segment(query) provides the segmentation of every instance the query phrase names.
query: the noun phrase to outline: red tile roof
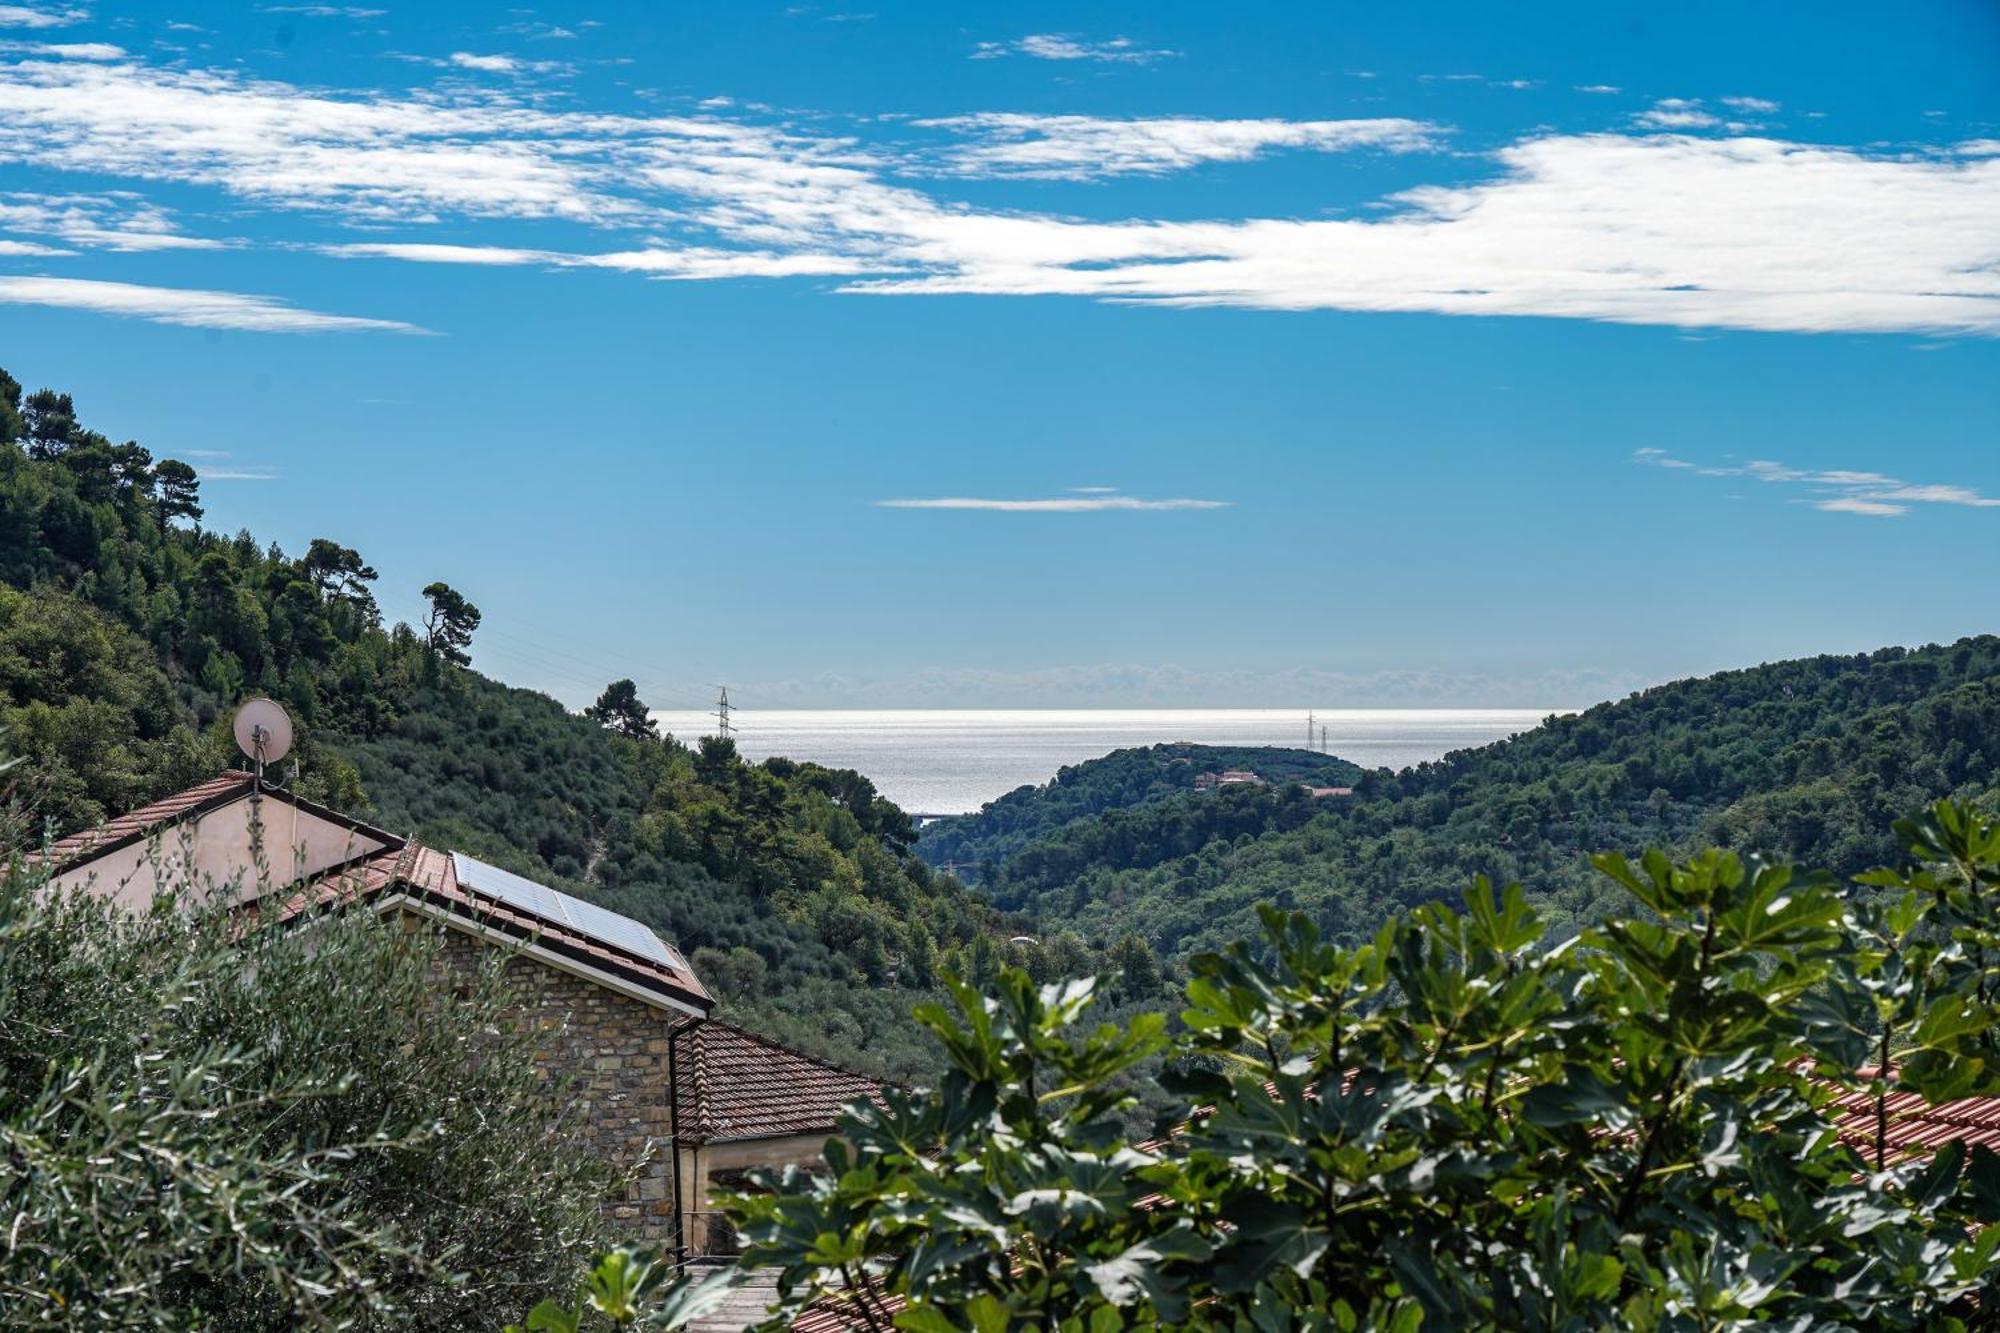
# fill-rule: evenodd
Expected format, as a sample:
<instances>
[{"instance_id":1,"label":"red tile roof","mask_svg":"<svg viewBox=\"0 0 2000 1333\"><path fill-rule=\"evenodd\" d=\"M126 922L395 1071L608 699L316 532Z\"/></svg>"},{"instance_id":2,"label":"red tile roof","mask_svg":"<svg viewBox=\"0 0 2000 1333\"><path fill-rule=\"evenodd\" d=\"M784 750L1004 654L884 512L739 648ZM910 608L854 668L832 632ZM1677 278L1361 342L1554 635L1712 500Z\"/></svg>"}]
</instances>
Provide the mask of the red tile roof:
<instances>
[{"instance_id":1,"label":"red tile roof","mask_svg":"<svg viewBox=\"0 0 2000 1333\"><path fill-rule=\"evenodd\" d=\"M47 865L54 874L149 837L172 822L231 804L257 786L254 773L231 769L194 786L54 842L44 851L29 854L30 862ZM403 838L268 783L261 786L262 795L288 804L377 841L400 847Z\"/></svg>"},{"instance_id":2,"label":"red tile roof","mask_svg":"<svg viewBox=\"0 0 2000 1333\"><path fill-rule=\"evenodd\" d=\"M287 891L275 910L283 921L314 911L372 899L397 890L407 891L428 904L686 1003L705 1011L713 1003L692 972L603 941L564 924L530 914L459 885L450 855L373 827L267 784L262 793L356 830L389 846L353 859ZM57 842L35 857L59 872L142 838L180 819L227 805L253 790L254 774L233 770ZM262 910L260 903L245 904L251 914Z\"/></svg>"},{"instance_id":3,"label":"red tile roof","mask_svg":"<svg viewBox=\"0 0 2000 1333\"><path fill-rule=\"evenodd\" d=\"M290 920L315 910L378 897L402 889L430 905L525 942L532 942L564 956L707 1009L713 1002L692 971L672 967L471 890L459 882L451 856L412 839L399 848L385 849L293 893L279 906L279 919Z\"/></svg>"},{"instance_id":4,"label":"red tile roof","mask_svg":"<svg viewBox=\"0 0 2000 1333\"><path fill-rule=\"evenodd\" d=\"M1932 1105L1916 1092L1890 1092L1884 1108L1888 1123L1886 1141L1891 1162L1930 1156L1954 1140L1965 1142L1968 1149L1981 1145L2000 1151L2000 1097L1972 1097ZM1875 1097L1864 1090L1841 1095L1831 1106L1840 1137L1871 1161L1878 1121Z\"/></svg>"},{"instance_id":5,"label":"red tile roof","mask_svg":"<svg viewBox=\"0 0 2000 1333\"><path fill-rule=\"evenodd\" d=\"M195 786L113 818L99 826L75 833L53 843L44 851L30 854L29 860L60 872L79 862L146 837L157 828L181 818L226 803L248 788L254 776L246 771L228 771Z\"/></svg>"},{"instance_id":6,"label":"red tile roof","mask_svg":"<svg viewBox=\"0 0 2000 1333\"><path fill-rule=\"evenodd\" d=\"M682 1138L703 1143L831 1132L843 1107L857 1100L880 1100L882 1084L723 1022L710 1020L677 1038L678 1123Z\"/></svg>"}]
</instances>

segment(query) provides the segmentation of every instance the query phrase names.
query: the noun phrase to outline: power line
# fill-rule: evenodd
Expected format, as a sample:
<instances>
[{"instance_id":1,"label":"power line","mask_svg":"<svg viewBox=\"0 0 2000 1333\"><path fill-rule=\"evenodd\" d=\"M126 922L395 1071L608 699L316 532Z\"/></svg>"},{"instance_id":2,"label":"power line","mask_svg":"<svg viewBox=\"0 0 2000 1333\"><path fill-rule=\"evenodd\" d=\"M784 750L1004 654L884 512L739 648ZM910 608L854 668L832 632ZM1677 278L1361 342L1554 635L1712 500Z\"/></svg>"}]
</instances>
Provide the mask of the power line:
<instances>
[{"instance_id":1,"label":"power line","mask_svg":"<svg viewBox=\"0 0 2000 1333\"><path fill-rule=\"evenodd\" d=\"M718 738L730 739L732 728L730 717L731 706L726 685L721 685L716 713L718 720Z\"/></svg>"}]
</instances>

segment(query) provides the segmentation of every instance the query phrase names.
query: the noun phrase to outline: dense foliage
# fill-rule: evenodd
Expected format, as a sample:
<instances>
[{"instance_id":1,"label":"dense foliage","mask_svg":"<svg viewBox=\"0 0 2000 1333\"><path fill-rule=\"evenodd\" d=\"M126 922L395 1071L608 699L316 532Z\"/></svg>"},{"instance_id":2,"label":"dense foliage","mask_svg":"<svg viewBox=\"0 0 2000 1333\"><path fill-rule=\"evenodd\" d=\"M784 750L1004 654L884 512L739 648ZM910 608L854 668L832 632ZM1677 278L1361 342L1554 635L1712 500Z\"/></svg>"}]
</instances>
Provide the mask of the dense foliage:
<instances>
[{"instance_id":1,"label":"dense foliage","mask_svg":"<svg viewBox=\"0 0 2000 1333\"><path fill-rule=\"evenodd\" d=\"M933 865L952 865L968 883L991 877L1000 862L1031 843L1055 836L1076 823L1110 811L1134 809L1164 801L1198 799L1194 786L1197 775L1235 770L1254 772L1270 784L1351 785L1364 771L1355 764L1313 751L1276 747L1225 747L1179 742L1118 750L1100 758L1061 768L1051 780L1038 786L1024 786L986 804L978 813L935 821L921 831L917 851ZM1197 805L1179 807L1187 821L1197 824L1208 811Z\"/></svg>"},{"instance_id":2,"label":"dense foliage","mask_svg":"<svg viewBox=\"0 0 2000 1333\"><path fill-rule=\"evenodd\" d=\"M442 953L430 932L407 933L359 913L302 931L251 928L165 900L138 917L86 895L55 897L15 858L0 882L0 1211L9 1220L0 1247L0 1307L6 1327L252 1331L365 1326L449 1330L494 1323L489 1314L565 1282L606 1238L596 1201L613 1185L595 1166L529 1048L539 1034L512 1024L518 1005L496 968L441 989Z\"/></svg>"},{"instance_id":3,"label":"dense foliage","mask_svg":"<svg viewBox=\"0 0 2000 1333\"><path fill-rule=\"evenodd\" d=\"M1562 932L1589 922L1609 899L1585 859L1589 849L1690 848L1706 843L1783 854L1848 875L1893 855L1893 814L1945 796L1991 802L2000 774L2000 641L1990 635L1941 646L1789 661L1666 685L1545 724L1520 736L1397 773L1373 772L1357 780L1355 796L1291 811L1289 824L1260 834L1217 819L1222 807L1172 801L1077 821L1015 852L982 885L998 905L1097 939L1136 929L1168 957L1252 933L1258 903L1304 911L1330 939L1367 939L1388 914L1450 897L1475 874L1533 884L1536 903Z\"/></svg>"},{"instance_id":4,"label":"dense foliage","mask_svg":"<svg viewBox=\"0 0 2000 1333\"><path fill-rule=\"evenodd\" d=\"M1653 851L1636 868L1616 853L1595 858L1623 906L1561 946L1520 889L1475 884L1459 912L1436 904L1391 919L1368 944L1330 945L1304 916L1265 909L1260 939L1196 958L1182 1035L1169 1037L1165 1018L1085 1030L1089 983L1039 987L1012 971L986 994L964 987L920 1015L944 1046L952 1070L936 1093L854 1108L819 1174L789 1174L731 1205L750 1263L777 1267L788 1308L825 1301L863 1327L917 1331L1116 1328L1654 1330L1993 1327L2000 1317L2000 1154L1959 1144L1906 1160L1887 1145L1890 1089L1932 1101L2000 1093L2000 832L1957 804L1896 826L1909 870L1866 874L1855 886L1710 849L1678 864ZM1180 1108L1170 1136L1134 1143L1120 1131L1115 1077L1163 1048L1175 1057ZM1842 1095L1877 1110L1857 1125L1831 1108Z\"/></svg>"},{"instance_id":5,"label":"dense foliage","mask_svg":"<svg viewBox=\"0 0 2000 1333\"><path fill-rule=\"evenodd\" d=\"M594 716L574 716L552 699L492 682L461 666L476 639L481 614L464 593L439 583L422 590L431 607L423 627L384 626L371 589L378 576L359 551L317 537L301 555L203 529L196 474L85 429L66 395L29 393L0 373L0 724L29 763L24 785L38 817L62 834L195 782L237 761L225 714L252 691L279 699L300 723L297 784L304 793L440 845L464 850L638 916L678 943L724 1000L725 1012L781 1039L872 1072L909 1077L926 1071L929 1058L904 1016L944 963L987 976L1006 956L989 908L913 856L910 822L858 775L780 761L748 766L725 744L688 745L651 736L635 690L613 688Z\"/></svg>"}]
</instances>

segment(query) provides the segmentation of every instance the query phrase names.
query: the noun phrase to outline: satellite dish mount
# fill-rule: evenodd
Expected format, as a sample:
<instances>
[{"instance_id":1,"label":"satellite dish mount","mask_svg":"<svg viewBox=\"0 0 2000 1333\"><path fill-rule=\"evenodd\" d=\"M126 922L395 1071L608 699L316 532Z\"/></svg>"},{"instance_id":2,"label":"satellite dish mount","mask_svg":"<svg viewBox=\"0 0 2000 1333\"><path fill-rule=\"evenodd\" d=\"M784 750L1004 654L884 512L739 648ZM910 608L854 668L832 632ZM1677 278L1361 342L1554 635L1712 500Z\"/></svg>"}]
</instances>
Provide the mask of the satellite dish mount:
<instances>
[{"instance_id":1,"label":"satellite dish mount","mask_svg":"<svg viewBox=\"0 0 2000 1333\"><path fill-rule=\"evenodd\" d=\"M282 707L268 698L258 697L249 700L239 706L233 721L233 736L240 750L253 762L259 785L263 782L265 764L281 761L292 749L294 734L291 720Z\"/></svg>"}]
</instances>

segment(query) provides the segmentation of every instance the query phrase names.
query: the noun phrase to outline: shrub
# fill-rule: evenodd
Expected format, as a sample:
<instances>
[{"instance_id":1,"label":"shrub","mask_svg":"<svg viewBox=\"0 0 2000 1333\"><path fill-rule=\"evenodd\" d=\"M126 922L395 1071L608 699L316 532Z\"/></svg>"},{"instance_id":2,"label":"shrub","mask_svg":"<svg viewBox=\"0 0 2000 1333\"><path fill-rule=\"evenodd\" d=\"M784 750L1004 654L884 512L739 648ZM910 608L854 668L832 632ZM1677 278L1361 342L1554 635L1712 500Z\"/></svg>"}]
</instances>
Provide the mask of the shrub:
<instances>
[{"instance_id":1,"label":"shrub","mask_svg":"<svg viewBox=\"0 0 2000 1333\"><path fill-rule=\"evenodd\" d=\"M136 916L84 895L49 896L39 877L14 863L0 886L0 1173L0 1305L7 1327L270 1329L376 1326L447 1329L497 1324L499 1312L569 1279L604 1241L596 1203L606 1185L536 1071L498 966L446 986L436 938L353 912L287 931L165 900Z\"/></svg>"},{"instance_id":2,"label":"shrub","mask_svg":"<svg viewBox=\"0 0 2000 1333\"><path fill-rule=\"evenodd\" d=\"M1012 970L986 995L955 985L951 1004L919 1010L951 1065L937 1092L852 1109L820 1173L790 1173L729 1206L750 1263L777 1267L786 1309L831 1302L857 1326L916 1330L1134 1327L1408 1329L1957 1328L1992 1325L2000 1308L2000 1155L1953 1144L1929 1159L1900 1156L1890 1144L1891 1086L1932 1101L2000 1090L2000 832L1946 802L1897 828L1913 864L1849 885L1712 850L1691 860L1596 858L1633 901L1580 936L1552 948L1519 889L1475 884L1460 912L1433 905L1391 922L1365 947L1334 948L1302 916L1263 911L1264 938L1194 960L1183 1032L1170 1037L1163 1016L1084 1031L1089 982L1039 986ZM1120 1131L1118 1076L1164 1050L1183 1106L1165 1138L1135 1143ZM1865 1133L1842 1139L1833 1099L1867 1096L1880 1114Z\"/></svg>"}]
</instances>

